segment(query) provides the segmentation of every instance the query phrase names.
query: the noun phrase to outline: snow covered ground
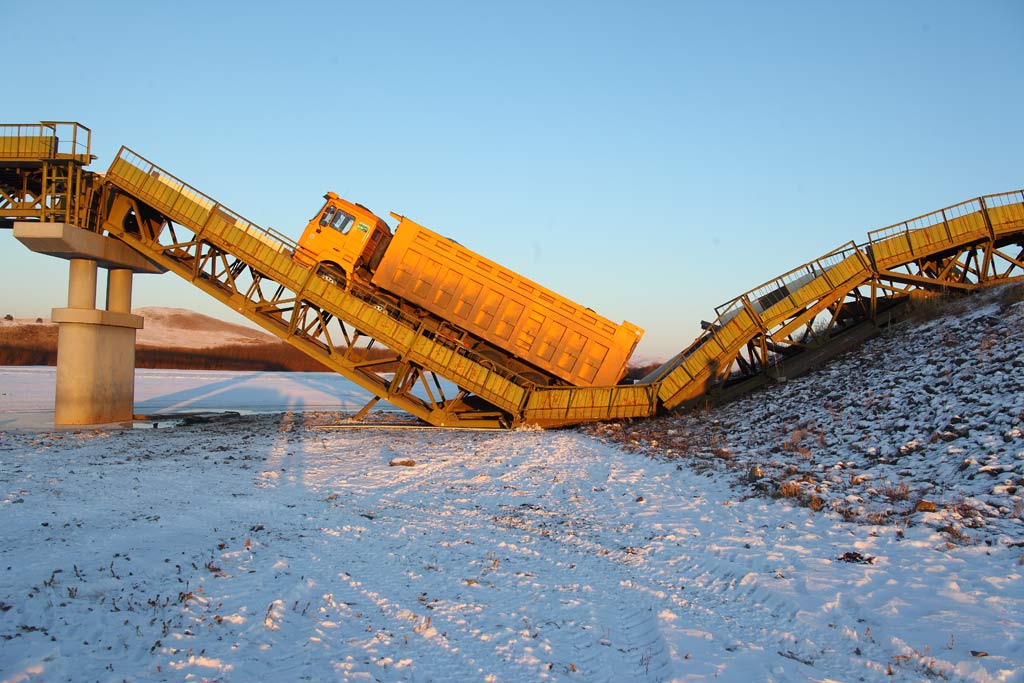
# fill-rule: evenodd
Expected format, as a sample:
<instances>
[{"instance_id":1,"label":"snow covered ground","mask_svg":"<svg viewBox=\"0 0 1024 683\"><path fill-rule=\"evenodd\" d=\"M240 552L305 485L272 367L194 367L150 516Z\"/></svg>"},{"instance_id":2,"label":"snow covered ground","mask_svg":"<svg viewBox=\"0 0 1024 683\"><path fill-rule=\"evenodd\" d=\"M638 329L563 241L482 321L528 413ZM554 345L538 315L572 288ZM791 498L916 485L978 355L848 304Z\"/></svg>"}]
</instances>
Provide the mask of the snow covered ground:
<instances>
[{"instance_id":1,"label":"snow covered ground","mask_svg":"<svg viewBox=\"0 0 1024 683\"><path fill-rule=\"evenodd\" d=\"M321 402L293 400L291 412L237 416L167 429L0 431L0 681L376 681L1011 681L1024 679L1024 536L1018 506L1024 456L1021 374L1023 305L990 301L923 328L904 327L823 371L710 413L580 430L492 432L395 429L323 429L340 421L336 412L296 411ZM186 378L138 398L176 410L215 398L226 373L198 373L191 388ZM9 384L0 372L0 393L19 393L25 382ZM279 396L306 396L300 381ZM980 329L989 342L964 344ZM0 410L25 407L12 395ZM815 396L816 385L828 392L830 406Z\"/></svg>"}]
</instances>

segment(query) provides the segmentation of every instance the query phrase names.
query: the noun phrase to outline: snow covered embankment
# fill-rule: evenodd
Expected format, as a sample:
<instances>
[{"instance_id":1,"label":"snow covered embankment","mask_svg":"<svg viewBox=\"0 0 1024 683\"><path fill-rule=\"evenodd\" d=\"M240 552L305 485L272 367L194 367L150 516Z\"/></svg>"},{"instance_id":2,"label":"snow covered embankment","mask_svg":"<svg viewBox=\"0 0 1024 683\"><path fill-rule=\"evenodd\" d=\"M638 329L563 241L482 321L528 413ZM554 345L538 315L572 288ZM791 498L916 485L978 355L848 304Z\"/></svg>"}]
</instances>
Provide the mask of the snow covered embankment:
<instances>
[{"instance_id":1,"label":"snow covered embankment","mask_svg":"<svg viewBox=\"0 0 1024 683\"><path fill-rule=\"evenodd\" d=\"M651 454L682 459L699 470L712 469L756 494L790 498L814 510L833 510L854 521L908 525L923 523L943 531L949 543L1024 545L1024 284L999 287L953 302L950 314L921 323L912 319L810 375L760 390L717 409L625 425L598 425L586 428L590 433Z\"/></svg>"}]
</instances>

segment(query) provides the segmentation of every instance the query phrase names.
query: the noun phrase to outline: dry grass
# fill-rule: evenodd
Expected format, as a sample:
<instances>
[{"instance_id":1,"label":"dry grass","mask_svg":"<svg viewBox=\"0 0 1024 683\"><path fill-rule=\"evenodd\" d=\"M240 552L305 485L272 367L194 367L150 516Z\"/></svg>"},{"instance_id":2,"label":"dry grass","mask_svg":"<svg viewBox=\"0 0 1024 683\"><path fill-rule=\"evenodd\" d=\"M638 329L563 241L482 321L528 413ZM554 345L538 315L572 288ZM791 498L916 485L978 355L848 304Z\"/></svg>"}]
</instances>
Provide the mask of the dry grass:
<instances>
[{"instance_id":1,"label":"dry grass","mask_svg":"<svg viewBox=\"0 0 1024 683\"><path fill-rule=\"evenodd\" d=\"M212 348L203 348L136 346L136 367L141 368L185 369L194 370L281 371L329 372L326 366L282 341L271 340L266 343L226 345ZM58 325L38 324L0 325L0 365L52 366L56 364L58 333ZM391 354L386 349L359 350L366 358L381 359ZM212 321L211 325L226 324L221 321ZM382 371L388 371L388 366L381 366Z\"/></svg>"},{"instance_id":2,"label":"dry grass","mask_svg":"<svg viewBox=\"0 0 1024 683\"><path fill-rule=\"evenodd\" d=\"M886 482L878 487L879 494L892 503L899 501L905 501L910 499L910 487L904 483L895 484L890 482Z\"/></svg>"},{"instance_id":3,"label":"dry grass","mask_svg":"<svg viewBox=\"0 0 1024 683\"><path fill-rule=\"evenodd\" d=\"M1015 304L1024 301L1024 282L1007 285L1000 290L997 300L1002 306L1007 307Z\"/></svg>"},{"instance_id":4,"label":"dry grass","mask_svg":"<svg viewBox=\"0 0 1024 683\"><path fill-rule=\"evenodd\" d=\"M777 492L776 497L783 498L799 498L801 493L801 486L797 481L789 480L782 483Z\"/></svg>"},{"instance_id":5,"label":"dry grass","mask_svg":"<svg viewBox=\"0 0 1024 683\"><path fill-rule=\"evenodd\" d=\"M911 298L907 306L907 316L910 320L920 323L932 321L942 317L948 313L951 295L947 293L928 295L921 293L915 293Z\"/></svg>"}]
</instances>

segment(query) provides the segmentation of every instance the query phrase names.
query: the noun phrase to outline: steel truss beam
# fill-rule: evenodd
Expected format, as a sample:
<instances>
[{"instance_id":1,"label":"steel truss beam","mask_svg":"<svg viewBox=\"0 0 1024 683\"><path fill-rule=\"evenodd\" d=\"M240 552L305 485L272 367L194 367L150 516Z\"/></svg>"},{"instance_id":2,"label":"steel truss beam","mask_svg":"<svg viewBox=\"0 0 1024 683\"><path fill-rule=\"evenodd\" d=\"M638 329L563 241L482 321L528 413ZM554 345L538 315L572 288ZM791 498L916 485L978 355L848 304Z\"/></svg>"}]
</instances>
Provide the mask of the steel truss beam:
<instances>
[{"instance_id":1,"label":"steel truss beam","mask_svg":"<svg viewBox=\"0 0 1024 683\"><path fill-rule=\"evenodd\" d=\"M1024 191L982 197L869 233L866 244L850 243L740 296L716 310L717 317L691 345L638 384L612 387L568 387L443 321L351 280L339 285L292 260L293 242L276 232L260 228L123 147L103 177L82 170L90 160L88 131L72 123L72 152L56 151L55 123L36 126L17 126L17 138L5 142L9 156L0 162L0 227L18 218L71 223L96 232L106 231L375 396L357 415L361 416L382 398L433 425L496 428L528 423L552 426L597 420L641 417L711 396L723 396L775 377L791 376L875 334L910 297L970 291L990 283L1024 279Z\"/></svg>"},{"instance_id":2,"label":"steel truss beam","mask_svg":"<svg viewBox=\"0 0 1024 683\"><path fill-rule=\"evenodd\" d=\"M380 340L352 326L307 296L301 287L297 290L269 276L224 248L206 240L185 226L176 223L131 196L110 188L105 201L105 218L102 228L300 350L379 397L432 424L451 426L484 427L509 427L514 417L459 388L446 388L439 375L389 348Z\"/></svg>"},{"instance_id":3,"label":"steel truss beam","mask_svg":"<svg viewBox=\"0 0 1024 683\"><path fill-rule=\"evenodd\" d=\"M756 289L719 308L719 317L688 349L664 366L651 380L663 383L660 393L663 407L672 408L710 396L732 396L737 387L750 387L774 377L795 374L874 334L910 296L931 296L947 292L967 292L994 283L1024 279L1024 194L1018 192L979 198L912 221L871 233L869 243L832 252ZM865 267L848 278L829 276L840 270L835 261L842 256L850 263L861 261Z\"/></svg>"}]
</instances>

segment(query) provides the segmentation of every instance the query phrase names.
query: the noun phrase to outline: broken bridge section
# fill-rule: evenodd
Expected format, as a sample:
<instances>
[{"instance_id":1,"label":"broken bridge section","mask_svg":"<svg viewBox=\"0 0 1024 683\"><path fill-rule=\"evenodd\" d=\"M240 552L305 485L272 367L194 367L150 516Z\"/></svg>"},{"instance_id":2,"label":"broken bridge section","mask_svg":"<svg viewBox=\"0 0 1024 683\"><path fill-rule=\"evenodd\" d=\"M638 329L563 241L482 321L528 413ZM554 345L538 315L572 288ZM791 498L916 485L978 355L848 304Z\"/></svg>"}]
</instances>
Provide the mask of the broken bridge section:
<instances>
[{"instance_id":1,"label":"broken bridge section","mask_svg":"<svg viewBox=\"0 0 1024 683\"><path fill-rule=\"evenodd\" d=\"M508 429L525 423L548 427L595 421L644 417L697 402L727 397L775 379L796 375L879 332L912 296L929 296L947 291L964 291L1024 277L1024 191L984 196L869 233L866 243L850 242L721 305L693 343L638 383L609 386L571 386L558 377L523 371L524 362L508 353L479 354L464 342L470 332L386 291L350 280L342 283L293 258L297 245L291 238L254 223L124 146L103 176L84 171L91 133L79 124L46 123L0 126L0 222L68 223L139 256L151 271L113 263L107 315L126 313L124 279L113 272L172 272L375 395L374 402L384 399L433 425ZM80 251L36 241L28 247L65 258ZM58 127L69 126L72 149L62 151ZM75 295L79 310L90 311L84 287ZM73 231L63 238L69 245L85 239ZM68 323L82 324L81 313L72 313ZM90 262L104 264L99 247Z\"/></svg>"}]
</instances>

